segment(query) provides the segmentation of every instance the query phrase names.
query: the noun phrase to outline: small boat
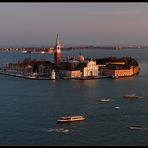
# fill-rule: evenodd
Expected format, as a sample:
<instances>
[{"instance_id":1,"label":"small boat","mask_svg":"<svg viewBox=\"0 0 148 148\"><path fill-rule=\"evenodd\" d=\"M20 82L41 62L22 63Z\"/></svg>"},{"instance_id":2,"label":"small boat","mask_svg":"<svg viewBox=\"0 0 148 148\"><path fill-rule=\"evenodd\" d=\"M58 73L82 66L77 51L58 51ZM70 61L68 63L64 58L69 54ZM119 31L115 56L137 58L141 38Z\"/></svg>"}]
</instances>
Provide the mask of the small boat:
<instances>
[{"instance_id":1,"label":"small boat","mask_svg":"<svg viewBox=\"0 0 148 148\"><path fill-rule=\"evenodd\" d=\"M118 106L113 107L117 110L121 108Z\"/></svg>"},{"instance_id":2,"label":"small boat","mask_svg":"<svg viewBox=\"0 0 148 148\"><path fill-rule=\"evenodd\" d=\"M111 78L115 79L119 77L117 75L113 75L112 74Z\"/></svg>"},{"instance_id":3,"label":"small boat","mask_svg":"<svg viewBox=\"0 0 148 148\"><path fill-rule=\"evenodd\" d=\"M98 101L103 102L108 102L112 100L108 98L107 98L102 98Z\"/></svg>"},{"instance_id":4,"label":"small boat","mask_svg":"<svg viewBox=\"0 0 148 148\"><path fill-rule=\"evenodd\" d=\"M128 128L132 129L143 129L142 126L138 125L133 125Z\"/></svg>"},{"instance_id":5,"label":"small boat","mask_svg":"<svg viewBox=\"0 0 148 148\"><path fill-rule=\"evenodd\" d=\"M129 127L131 130L148 130L148 127L143 127L140 125L133 125Z\"/></svg>"},{"instance_id":6,"label":"small boat","mask_svg":"<svg viewBox=\"0 0 148 148\"><path fill-rule=\"evenodd\" d=\"M74 116L60 117L57 121L57 122L64 123L64 122L68 122L81 121L85 120L86 118L87 117L81 115L79 116Z\"/></svg>"},{"instance_id":7,"label":"small boat","mask_svg":"<svg viewBox=\"0 0 148 148\"><path fill-rule=\"evenodd\" d=\"M129 95L124 95L123 98L128 99L136 99L140 98L140 97L134 94L127 94Z\"/></svg>"}]
</instances>

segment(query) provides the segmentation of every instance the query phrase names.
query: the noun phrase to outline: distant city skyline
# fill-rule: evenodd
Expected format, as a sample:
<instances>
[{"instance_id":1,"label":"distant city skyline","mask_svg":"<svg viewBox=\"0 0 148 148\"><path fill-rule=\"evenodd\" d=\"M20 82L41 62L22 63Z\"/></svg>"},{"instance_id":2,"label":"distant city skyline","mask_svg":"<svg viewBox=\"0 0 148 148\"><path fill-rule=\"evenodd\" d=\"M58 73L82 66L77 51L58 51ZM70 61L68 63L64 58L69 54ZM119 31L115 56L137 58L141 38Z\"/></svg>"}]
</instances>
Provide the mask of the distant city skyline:
<instances>
[{"instance_id":1,"label":"distant city skyline","mask_svg":"<svg viewBox=\"0 0 148 148\"><path fill-rule=\"evenodd\" d=\"M148 46L148 3L144 2L124 3L93 3L70 3L66 2L56 3L52 2L42 3L18 3L0 3L0 46L52 46L55 44L56 36L58 33L60 42L64 45L69 45L73 46L82 45L97 45L103 46L108 45L112 46L117 45L141 45Z\"/></svg>"}]
</instances>

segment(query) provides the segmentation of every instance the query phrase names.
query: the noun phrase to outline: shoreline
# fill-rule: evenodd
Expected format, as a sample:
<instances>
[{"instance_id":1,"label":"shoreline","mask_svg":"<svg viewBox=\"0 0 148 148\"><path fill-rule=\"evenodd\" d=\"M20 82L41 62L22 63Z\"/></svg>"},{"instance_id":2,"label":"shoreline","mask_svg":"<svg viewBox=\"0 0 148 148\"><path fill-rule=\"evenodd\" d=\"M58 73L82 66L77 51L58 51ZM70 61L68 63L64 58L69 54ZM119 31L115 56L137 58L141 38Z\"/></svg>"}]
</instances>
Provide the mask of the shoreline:
<instances>
[{"instance_id":1,"label":"shoreline","mask_svg":"<svg viewBox=\"0 0 148 148\"><path fill-rule=\"evenodd\" d=\"M36 80L57 80L57 79L53 79L46 77L36 77L26 76L18 73L6 72L2 71L4 70L0 70L0 75L5 75L15 77L27 79ZM57 78L59 79L66 80L72 79L79 80L94 80L99 79L110 78L112 77L106 76L100 76L96 77L86 77L82 78L84 77L80 78L72 78L68 77L64 78L66 77L61 78Z\"/></svg>"},{"instance_id":2,"label":"shoreline","mask_svg":"<svg viewBox=\"0 0 148 148\"><path fill-rule=\"evenodd\" d=\"M74 78L70 77L61 77L53 79L49 78L51 77L46 77L36 76L38 77L34 76L24 75L19 73L13 72L4 71L4 70L0 68L0 75L5 75L15 77L26 79L35 80L61 80L59 79L64 80L68 80L72 79L77 80L89 80L104 79L106 78L113 79L128 78L139 74L137 73L130 76L121 76L117 77L109 76L95 76L81 77Z\"/></svg>"},{"instance_id":3,"label":"shoreline","mask_svg":"<svg viewBox=\"0 0 148 148\"><path fill-rule=\"evenodd\" d=\"M39 78L35 77L27 76L20 74L16 73L15 75L15 73L3 72L1 69L0 71L0 75L5 75L15 77L27 79L36 80L53 80L53 79L45 77L37 77Z\"/></svg>"}]
</instances>

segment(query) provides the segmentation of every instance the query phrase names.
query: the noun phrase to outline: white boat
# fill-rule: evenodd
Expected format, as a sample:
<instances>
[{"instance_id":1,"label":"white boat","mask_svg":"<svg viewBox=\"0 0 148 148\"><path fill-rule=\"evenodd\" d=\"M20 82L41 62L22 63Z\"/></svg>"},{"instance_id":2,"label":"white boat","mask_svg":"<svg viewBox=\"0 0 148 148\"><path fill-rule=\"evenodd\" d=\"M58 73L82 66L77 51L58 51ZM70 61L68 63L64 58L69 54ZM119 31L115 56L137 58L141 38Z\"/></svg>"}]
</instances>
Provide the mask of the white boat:
<instances>
[{"instance_id":1,"label":"white boat","mask_svg":"<svg viewBox=\"0 0 148 148\"><path fill-rule=\"evenodd\" d=\"M58 122L62 122L60 123L68 122L81 121L85 120L87 118L85 116L81 115L77 116L73 116L61 117L56 121Z\"/></svg>"},{"instance_id":2,"label":"white boat","mask_svg":"<svg viewBox=\"0 0 148 148\"><path fill-rule=\"evenodd\" d=\"M134 94L126 94L128 95L124 95L123 98L128 99L136 99L140 98L140 97Z\"/></svg>"},{"instance_id":3,"label":"white boat","mask_svg":"<svg viewBox=\"0 0 148 148\"><path fill-rule=\"evenodd\" d=\"M113 107L117 110L121 108L118 106Z\"/></svg>"},{"instance_id":4,"label":"white boat","mask_svg":"<svg viewBox=\"0 0 148 148\"><path fill-rule=\"evenodd\" d=\"M139 125L133 125L129 127L130 129L135 130L148 130L148 127L143 127Z\"/></svg>"},{"instance_id":5,"label":"white boat","mask_svg":"<svg viewBox=\"0 0 148 148\"><path fill-rule=\"evenodd\" d=\"M103 102L108 102L112 100L108 98L107 98L102 98L98 101Z\"/></svg>"},{"instance_id":6,"label":"white boat","mask_svg":"<svg viewBox=\"0 0 148 148\"><path fill-rule=\"evenodd\" d=\"M38 77L34 76L26 76L26 78L31 79L36 79Z\"/></svg>"},{"instance_id":7,"label":"white boat","mask_svg":"<svg viewBox=\"0 0 148 148\"><path fill-rule=\"evenodd\" d=\"M132 129L143 129L142 126L138 125L133 125L128 128Z\"/></svg>"},{"instance_id":8,"label":"white boat","mask_svg":"<svg viewBox=\"0 0 148 148\"><path fill-rule=\"evenodd\" d=\"M111 78L115 79L119 77L117 75L113 75L112 74Z\"/></svg>"},{"instance_id":9,"label":"white boat","mask_svg":"<svg viewBox=\"0 0 148 148\"><path fill-rule=\"evenodd\" d=\"M32 79L37 79L38 75L38 73L35 73L31 74L25 78Z\"/></svg>"}]
</instances>

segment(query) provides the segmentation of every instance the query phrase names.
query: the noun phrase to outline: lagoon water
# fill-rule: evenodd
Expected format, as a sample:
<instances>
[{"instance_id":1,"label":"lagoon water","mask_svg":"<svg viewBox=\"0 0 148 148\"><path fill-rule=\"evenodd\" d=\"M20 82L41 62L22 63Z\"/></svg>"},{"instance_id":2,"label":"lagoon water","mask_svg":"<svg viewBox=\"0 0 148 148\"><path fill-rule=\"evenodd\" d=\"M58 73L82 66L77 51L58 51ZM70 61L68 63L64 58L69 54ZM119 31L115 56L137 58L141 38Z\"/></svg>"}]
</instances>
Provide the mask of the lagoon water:
<instances>
[{"instance_id":1,"label":"lagoon water","mask_svg":"<svg viewBox=\"0 0 148 148\"><path fill-rule=\"evenodd\" d=\"M144 127L148 127L148 49L139 49L117 50L90 49L81 51L86 57L93 58L101 58L111 56L116 56L121 57L126 56L130 56L136 59L140 66L141 70L139 74L133 77L126 78L112 79L84 80L86 81L76 80L32 80L8 76L0 75L0 145L79 145L148 145L148 130L132 130L128 128L135 123ZM1 67L10 62L17 62L18 60L22 60L26 57L41 59L46 59L53 60L53 54L24 54L13 52L0 52L0 67ZM57 119L61 116L67 116L70 115L86 115L86 121L61 124L57 123ZM79 49L74 51L62 51L62 58L69 56L78 56L80 51ZM143 98L135 100L125 100L122 96L126 94L136 94L143 97ZM112 102L102 103L98 101L101 97L108 97L114 100ZM69 129L69 133L56 132L57 130L63 128ZM119 110L114 109L115 106L120 106Z\"/></svg>"}]
</instances>

